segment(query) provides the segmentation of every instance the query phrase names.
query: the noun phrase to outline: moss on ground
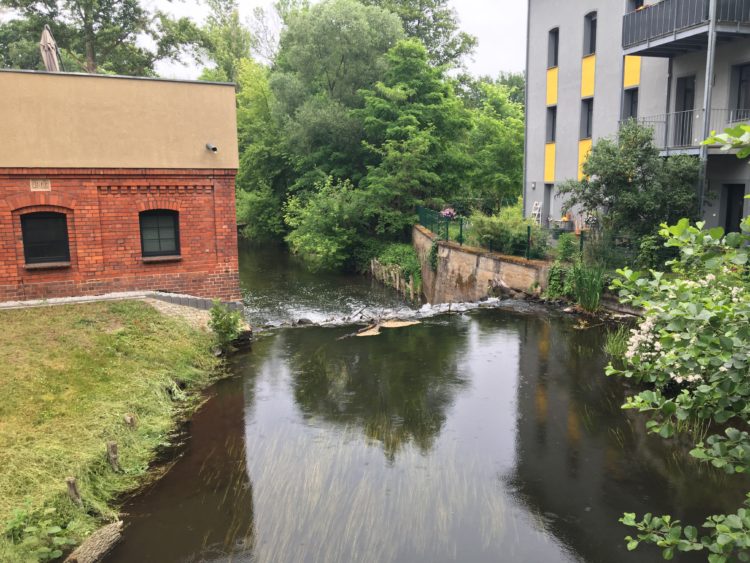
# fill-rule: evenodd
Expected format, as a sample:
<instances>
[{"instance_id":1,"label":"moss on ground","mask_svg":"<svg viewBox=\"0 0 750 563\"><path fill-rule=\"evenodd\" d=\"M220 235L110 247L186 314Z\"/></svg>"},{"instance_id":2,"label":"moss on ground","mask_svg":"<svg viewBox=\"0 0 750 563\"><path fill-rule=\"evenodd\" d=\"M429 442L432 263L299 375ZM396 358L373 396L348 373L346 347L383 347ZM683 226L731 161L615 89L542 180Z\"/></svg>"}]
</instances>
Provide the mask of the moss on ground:
<instances>
[{"instance_id":1,"label":"moss on ground","mask_svg":"<svg viewBox=\"0 0 750 563\"><path fill-rule=\"evenodd\" d=\"M185 322L164 316L144 302L125 301L17 310L0 312L0 527L0 561L32 561L49 559L81 540L104 522L117 518L116 498L141 484L159 447L167 444L180 414L197 403L198 391L209 384L219 365L211 352L212 335L189 327ZM105 452L108 440L118 443L121 472L111 470ZM68 497L65 478L76 477L84 506L76 506ZM134 414L138 423L134 429L124 423L125 414Z\"/></svg>"}]
</instances>

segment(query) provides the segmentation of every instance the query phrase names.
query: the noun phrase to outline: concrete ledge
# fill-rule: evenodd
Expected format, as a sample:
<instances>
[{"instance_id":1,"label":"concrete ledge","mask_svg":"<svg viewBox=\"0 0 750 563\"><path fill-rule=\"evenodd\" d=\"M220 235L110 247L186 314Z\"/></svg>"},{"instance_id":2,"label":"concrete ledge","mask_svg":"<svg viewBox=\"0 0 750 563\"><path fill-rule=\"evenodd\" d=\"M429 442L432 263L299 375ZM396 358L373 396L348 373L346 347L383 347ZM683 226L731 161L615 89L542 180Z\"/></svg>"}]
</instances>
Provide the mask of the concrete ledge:
<instances>
[{"instance_id":1,"label":"concrete ledge","mask_svg":"<svg viewBox=\"0 0 750 563\"><path fill-rule=\"evenodd\" d=\"M91 296L83 296L20 301L12 301L0 302L0 310L5 310L49 306L96 302L140 299L152 299L190 307L201 310L207 310L211 308L214 300L196 297L188 295L149 291L137 291L135 292L120 292ZM241 301L223 302L232 310L242 311L245 307Z\"/></svg>"}]
</instances>

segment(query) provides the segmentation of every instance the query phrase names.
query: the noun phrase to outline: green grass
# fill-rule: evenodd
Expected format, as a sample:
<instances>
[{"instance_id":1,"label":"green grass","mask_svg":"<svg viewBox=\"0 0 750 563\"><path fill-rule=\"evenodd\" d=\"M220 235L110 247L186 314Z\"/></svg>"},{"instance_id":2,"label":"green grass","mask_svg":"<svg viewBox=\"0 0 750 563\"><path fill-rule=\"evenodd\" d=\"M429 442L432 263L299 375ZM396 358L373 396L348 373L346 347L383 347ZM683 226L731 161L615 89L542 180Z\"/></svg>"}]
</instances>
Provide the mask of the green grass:
<instances>
[{"instance_id":1,"label":"green grass","mask_svg":"<svg viewBox=\"0 0 750 563\"><path fill-rule=\"evenodd\" d=\"M196 404L197 391L209 383L218 366L211 353L212 335L194 329L179 320L167 318L144 302L128 301L6 311L0 313L0 398L0 561L29 561L50 558L50 553L66 540L78 542L103 522L117 517L116 498L141 484L158 448L167 444L180 412ZM107 464L105 451L108 440L118 443L122 471L116 474ZM84 507L77 507L67 496L65 478L76 476ZM138 422L135 430L125 425L123 416L134 413Z\"/></svg>"}]
</instances>

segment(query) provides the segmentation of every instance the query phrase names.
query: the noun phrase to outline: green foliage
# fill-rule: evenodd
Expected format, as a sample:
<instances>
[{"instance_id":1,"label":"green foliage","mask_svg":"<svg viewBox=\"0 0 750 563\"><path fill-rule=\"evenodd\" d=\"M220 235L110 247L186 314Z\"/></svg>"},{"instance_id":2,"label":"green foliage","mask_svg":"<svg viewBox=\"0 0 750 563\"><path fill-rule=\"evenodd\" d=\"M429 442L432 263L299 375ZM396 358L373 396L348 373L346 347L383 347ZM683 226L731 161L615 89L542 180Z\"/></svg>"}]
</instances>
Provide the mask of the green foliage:
<instances>
[{"instance_id":1,"label":"green foliage","mask_svg":"<svg viewBox=\"0 0 750 563\"><path fill-rule=\"evenodd\" d=\"M377 256L378 261L384 265L396 265L400 267L405 276L415 282L416 285L421 284L421 264L418 256L415 250L411 244L403 243L391 243Z\"/></svg>"},{"instance_id":2,"label":"green foliage","mask_svg":"<svg viewBox=\"0 0 750 563\"><path fill-rule=\"evenodd\" d=\"M212 307L209 312L210 316L208 325L214 334L218 345L224 349L228 348L233 341L238 338L241 332L242 324L242 316L241 312L232 310L226 305L215 299Z\"/></svg>"},{"instance_id":3,"label":"green foliage","mask_svg":"<svg viewBox=\"0 0 750 563\"><path fill-rule=\"evenodd\" d=\"M9 540L16 544L20 544L22 550L38 561L51 561L62 557L65 551L78 543L74 537L76 533L76 522L71 522L64 526L58 525L55 517L57 510L52 507L44 509L40 517L28 511L28 504L26 509L16 509L5 527L4 534Z\"/></svg>"},{"instance_id":4,"label":"green foliage","mask_svg":"<svg viewBox=\"0 0 750 563\"><path fill-rule=\"evenodd\" d=\"M34 0L0 0L0 8L10 8L18 13L18 19L0 25L0 48L3 52L4 64L17 68L40 69L41 58L38 47L33 57L29 41L37 42L45 25L49 25L61 50L67 71L97 72L141 76L154 75L154 64L160 60L177 60L187 52L193 52L204 43L203 33L187 18L174 19L159 11L152 12L145 8L139 0L52 0L41 2ZM149 36L155 44L155 48L148 48L138 39L142 36Z\"/></svg>"},{"instance_id":5,"label":"green foliage","mask_svg":"<svg viewBox=\"0 0 750 563\"><path fill-rule=\"evenodd\" d=\"M725 151L733 150L737 150L737 157L741 159L750 157L750 124L743 124L732 128L726 129L724 133L720 134L716 134L716 132L712 132L712 136L702 143L708 145L721 145L721 149Z\"/></svg>"},{"instance_id":6,"label":"green foliage","mask_svg":"<svg viewBox=\"0 0 750 563\"><path fill-rule=\"evenodd\" d=\"M559 193L565 197L565 211L579 205L588 215L599 217L604 227L616 233L640 236L652 234L654 226L664 222L675 222L683 217L696 218L698 211L696 188L698 177L699 163L696 158L688 156L660 157L659 151L654 144L652 131L631 120L620 129L616 140L602 139L595 143L583 168L585 176L582 181L567 181L559 186Z\"/></svg>"},{"instance_id":7,"label":"green foliage","mask_svg":"<svg viewBox=\"0 0 750 563\"><path fill-rule=\"evenodd\" d=\"M606 341L604 347L604 352L614 361L620 361L624 356L627 350L630 336L630 330L625 326L619 326L614 330L608 332Z\"/></svg>"},{"instance_id":8,"label":"green foliage","mask_svg":"<svg viewBox=\"0 0 750 563\"><path fill-rule=\"evenodd\" d=\"M520 200L515 206L502 208L499 213L493 216L487 216L480 212L473 213L470 218L471 230L468 238L473 243L484 247L488 247L497 252L510 255L527 256L527 245L528 229L531 228L531 247L528 251L529 258L545 258L547 250L547 235L537 223L529 219L524 219L521 208L522 204Z\"/></svg>"},{"instance_id":9,"label":"green foliage","mask_svg":"<svg viewBox=\"0 0 750 563\"><path fill-rule=\"evenodd\" d=\"M429 257L429 261L430 267L433 272L437 272L438 267L439 255L439 239L434 239L430 248Z\"/></svg>"},{"instance_id":10,"label":"green foliage","mask_svg":"<svg viewBox=\"0 0 750 563\"><path fill-rule=\"evenodd\" d=\"M425 46L429 54L430 63L435 66L457 67L461 65L464 58L473 52L477 43L477 38L459 30L459 21L456 13L447 0L363 0L363 4L376 5L386 9L398 15L402 21L403 27L408 37L417 39Z\"/></svg>"},{"instance_id":11,"label":"green foliage","mask_svg":"<svg viewBox=\"0 0 750 563\"><path fill-rule=\"evenodd\" d=\"M205 47L205 53L214 66L204 70L200 79L216 81L237 82L240 61L251 58L251 50L253 46L253 38L248 28L243 25L240 19L237 0L205 0L210 12L203 30Z\"/></svg>"},{"instance_id":12,"label":"green foliage","mask_svg":"<svg viewBox=\"0 0 750 563\"><path fill-rule=\"evenodd\" d=\"M686 219L672 226L663 225L661 232L667 246L676 250L680 256L670 263L671 275L653 271L645 275L625 269L619 271L621 278L614 282L622 301L643 309L644 321L631 335L622 368L608 367L609 372L645 385L647 389L628 397L624 407L648 414L647 430L664 438L672 437L681 429L703 429L694 436L698 441L690 455L730 474L747 472L750 467L750 436L736 427L745 428L750 418L750 294L748 283L748 262L750 258L750 218L746 217L741 224L742 232L726 234L721 228L707 230L701 222L694 226ZM699 540L693 528L683 528L665 516L654 520L649 514L638 522L632 514L622 518L625 524L636 528L641 533L629 543L633 549L641 542L655 543L665 549L664 556L670 556L675 550L708 549L712 561L727 561L732 555L744 560L750 555L749 519L744 508L734 515L711 516L704 524L708 534ZM711 433L713 425L719 425L724 431Z\"/></svg>"},{"instance_id":13,"label":"green foliage","mask_svg":"<svg viewBox=\"0 0 750 563\"><path fill-rule=\"evenodd\" d=\"M601 297L604 287L604 270L601 266L594 264L588 264L579 260L573 266L570 273L572 280L572 295L578 305L585 311L591 313L596 312L599 308Z\"/></svg>"},{"instance_id":14,"label":"green foliage","mask_svg":"<svg viewBox=\"0 0 750 563\"><path fill-rule=\"evenodd\" d=\"M546 293L546 297L553 299L569 298L573 296L572 283L572 278L569 267L558 260L551 265L548 274L548 283Z\"/></svg>"},{"instance_id":15,"label":"green foliage","mask_svg":"<svg viewBox=\"0 0 750 563\"><path fill-rule=\"evenodd\" d=\"M292 197L288 200L285 211L285 220L291 232L285 237L292 251L302 257L313 270L338 269L348 266L360 237L362 218L362 210L359 196L349 181L338 183L329 177L324 183L318 185L316 192Z\"/></svg>"},{"instance_id":16,"label":"green foliage","mask_svg":"<svg viewBox=\"0 0 750 563\"><path fill-rule=\"evenodd\" d=\"M283 214L282 205L279 199L268 186L262 186L258 189L250 192L238 190L236 195L237 217L238 224L241 225L241 234L245 239L257 241L265 241L277 239L284 234Z\"/></svg>"},{"instance_id":17,"label":"green foliage","mask_svg":"<svg viewBox=\"0 0 750 563\"><path fill-rule=\"evenodd\" d=\"M573 233L563 233L559 236L557 247L558 255L558 259L563 262L569 262L573 261L578 257L580 246L577 236Z\"/></svg>"}]
</instances>

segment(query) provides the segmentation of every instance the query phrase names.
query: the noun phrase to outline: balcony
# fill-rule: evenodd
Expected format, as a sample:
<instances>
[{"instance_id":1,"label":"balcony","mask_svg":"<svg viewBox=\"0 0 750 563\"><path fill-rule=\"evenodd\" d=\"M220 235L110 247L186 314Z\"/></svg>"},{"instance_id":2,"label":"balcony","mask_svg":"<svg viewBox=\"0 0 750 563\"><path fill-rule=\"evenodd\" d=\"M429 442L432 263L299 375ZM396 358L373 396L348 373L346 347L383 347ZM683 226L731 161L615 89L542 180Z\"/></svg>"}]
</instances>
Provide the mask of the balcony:
<instances>
[{"instance_id":1,"label":"balcony","mask_svg":"<svg viewBox=\"0 0 750 563\"><path fill-rule=\"evenodd\" d=\"M710 0L662 0L662 1L625 15L623 22L623 48L626 55L669 57L707 49ZM750 0L717 0L716 26L718 42L729 41L739 36L750 35Z\"/></svg>"},{"instance_id":2,"label":"balcony","mask_svg":"<svg viewBox=\"0 0 750 563\"><path fill-rule=\"evenodd\" d=\"M638 119L638 123L653 130L654 142L663 154L697 154L703 140L703 126L705 115L703 109L678 112L649 116ZM712 109L709 113L709 125L711 130L722 132L727 128L750 121L750 109Z\"/></svg>"}]
</instances>

